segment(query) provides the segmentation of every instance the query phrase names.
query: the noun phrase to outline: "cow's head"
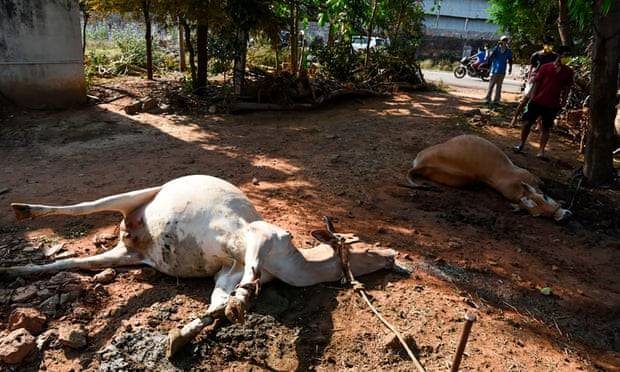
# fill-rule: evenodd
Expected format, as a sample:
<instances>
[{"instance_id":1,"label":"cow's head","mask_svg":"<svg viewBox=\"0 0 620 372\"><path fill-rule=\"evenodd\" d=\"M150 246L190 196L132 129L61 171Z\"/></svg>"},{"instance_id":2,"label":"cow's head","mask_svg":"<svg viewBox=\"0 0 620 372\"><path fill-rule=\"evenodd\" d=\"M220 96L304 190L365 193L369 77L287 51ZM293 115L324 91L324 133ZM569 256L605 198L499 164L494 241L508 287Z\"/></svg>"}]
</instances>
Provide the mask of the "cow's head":
<instances>
[{"instance_id":1,"label":"cow's head","mask_svg":"<svg viewBox=\"0 0 620 372\"><path fill-rule=\"evenodd\" d=\"M375 244L369 243L363 240L355 234L351 233L337 233L331 234L325 230L315 230L310 234L321 243L329 245L335 250L337 249L337 243L334 239L338 239L350 247L350 252L355 256L350 262L353 271L360 273L371 272L381 268L390 269L404 275L410 274L411 270L401 263L396 260L396 251L392 249L382 248Z\"/></svg>"},{"instance_id":2,"label":"cow's head","mask_svg":"<svg viewBox=\"0 0 620 372\"><path fill-rule=\"evenodd\" d=\"M536 216L552 217L557 221L562 221L572 216L572 212L570 210L562 208L560 204L532 186L525 182L521 182L523 190L523 195L520 199L517 208L526 210L533 216L538 217Z\"/></svg>"}]
</instances>

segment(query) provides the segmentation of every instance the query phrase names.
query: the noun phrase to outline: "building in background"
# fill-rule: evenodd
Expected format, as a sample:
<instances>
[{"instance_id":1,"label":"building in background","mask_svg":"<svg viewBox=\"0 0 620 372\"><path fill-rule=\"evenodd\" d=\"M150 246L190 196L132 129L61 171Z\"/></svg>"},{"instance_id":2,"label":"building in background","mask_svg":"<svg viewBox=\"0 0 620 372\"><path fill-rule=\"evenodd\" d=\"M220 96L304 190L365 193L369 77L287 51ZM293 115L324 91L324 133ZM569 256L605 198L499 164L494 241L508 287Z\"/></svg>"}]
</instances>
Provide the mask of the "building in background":
<instances>
[{"instance_id":1,"label":"building in background","mask_svg":"<svg viewBox=\"0 0 620 372\"><path fill-rule=\"evenodd\" d=\"M420 57L443 58L457 59L464 55L470 55L473 50L487 42L495 42L498 38L498 26L490 22L490 16L488 12L489 4L487 0L424 0L425 17L423 22L424 26L424 37L419 52Z\"/></svg>"},{"instance_id":2,"label":"building in background","mask_svg":"<svg viewBox=\"0 0 620 372\"><path fill-rule=\"evenodd\" d=\"M80 18L77 0L56 1L42 0L3 0L0 9L0 92L1 98L25 107L34 108L62 108L86 102L86 94L81 42Z\"/></svg>"}]
</instances>

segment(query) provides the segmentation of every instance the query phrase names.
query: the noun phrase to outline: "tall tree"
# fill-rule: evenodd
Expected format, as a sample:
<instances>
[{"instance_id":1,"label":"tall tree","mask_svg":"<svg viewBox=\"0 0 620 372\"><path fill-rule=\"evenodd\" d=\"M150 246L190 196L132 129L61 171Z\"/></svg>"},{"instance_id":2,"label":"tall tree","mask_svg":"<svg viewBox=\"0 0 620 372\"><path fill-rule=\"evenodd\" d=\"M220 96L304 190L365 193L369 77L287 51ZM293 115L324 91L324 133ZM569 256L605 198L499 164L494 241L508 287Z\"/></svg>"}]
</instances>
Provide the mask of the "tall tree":
<instances>
[{"instance_id":1,"label":"tall tree","mask_svg":"<svg viewBox=\"0 0 620 372\"><path fill-rule=\"evenodd\" d=\"M151 0L141 0L141 8L144 19L145 27L146 56L147 79L153 80L153 66L152 43L152 35L151 12Z\"/></svg>"},{"instance_id":2,"label":"tall tree","mask_svg":"<svg viewBox=\"0 0 620 372\"><path fill-rule=\"evenodd\" d=\"M367 31L367 39L364 64L368 66L370 51L370 46L375 19L377 12L378 5L379 1L377 0L372 0L372 8L368 22Z\"/></svg>"},{"instance_id":3,"label":"tall tree","mask_svg":"<svg viewBox=\"0 0 620 372\"><path fill-rule=\"evenodd\" d=\"M92 8L91 0L80 0L79 2L79 6L80 10L82 13L83 20L82 37L82 52L84 55L86 48L86 30L89 18L90 18L91 6Z\"/></svg>"},{"instance_id":4,"label":"tall tree","mask_svg":"<svg viewBox=\"0 0 620 372\"><path fill-rule=\"evenodd\" d=\"M618 71L620 36L620 5L617 1L605 0L594 0L593 18L594 42L592 53L592 67L591 106L590 117L591 129L587 139L584 169L584 174L592 185L599 185L608 182L614 178L613 155L615 137L614 128L614 121L616 114L616 99L618 87Z\"/></svg>"},{"instance_id":5,"label":"tall tree","mask_svg":"<svg viewBox=\"0 0 620 372\"><path fill-rule=\"evenodd\" d=\"M207 83L208 56L207 54L208 32L208 22L206 18L200 20L196 29L197 40L196 38L197 58L198 62L196 80L194 85L194 89L200 92L206 87Z\"/></svg>"},{"instance_id":6,"label":"tall tree","mask_svg":"<svg viewBox=\"0 0 620 372\"><path fill-rule=\"evenodd\" d=\"M562 45L573 47L573 41L571 36L570 27L570 23L568 3L569 0L558 0L558 8L559 12L558 19L558 31Z\"/></svg>"},{"instance_id":7,"label":"tall tree","mask_svg":"<svg viewBox=\"0 0 620 372\"><path fill-rule=\"evenodd\" d=\"M179 66L180 72L185 72L186 70L186 59L185 52L184 31L180 17L178 17L178 31L179 53Z\"/></svg>"}]
</instances>

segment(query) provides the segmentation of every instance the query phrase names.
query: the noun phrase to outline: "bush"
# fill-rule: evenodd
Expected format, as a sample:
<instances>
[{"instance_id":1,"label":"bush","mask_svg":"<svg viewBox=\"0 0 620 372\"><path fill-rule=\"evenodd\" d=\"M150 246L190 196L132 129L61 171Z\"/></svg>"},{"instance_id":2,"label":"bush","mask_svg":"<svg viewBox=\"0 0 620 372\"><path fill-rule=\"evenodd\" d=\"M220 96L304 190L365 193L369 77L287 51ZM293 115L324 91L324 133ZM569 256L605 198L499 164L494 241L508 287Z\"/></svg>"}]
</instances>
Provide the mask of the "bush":
<instances>
[{"instance_id":1,"label":"bush","mask_svg":"<svg viewBox=\"0 0 620 372\"><path fill-rule=\"evenodd\" d=\"M272 67L276 65L275 52L269 45L261 44L255 46L248 49L248 53L247 58L248 63L255 65L259 65Z\"/></svg>"},{"instance_id":2,"label":"bush","mask_svg":"<svg viewBox=\"0 0 620 372\"><path fill-rule=\"evenodd\" d=\"M362 54L356 54L348 42L341 42L331 47L318 45L312 52L317 58L321 66L321 70L329 76L340 81L352 81L354 77L354 72L361 62Z\"/></svg>"}]
</instances>

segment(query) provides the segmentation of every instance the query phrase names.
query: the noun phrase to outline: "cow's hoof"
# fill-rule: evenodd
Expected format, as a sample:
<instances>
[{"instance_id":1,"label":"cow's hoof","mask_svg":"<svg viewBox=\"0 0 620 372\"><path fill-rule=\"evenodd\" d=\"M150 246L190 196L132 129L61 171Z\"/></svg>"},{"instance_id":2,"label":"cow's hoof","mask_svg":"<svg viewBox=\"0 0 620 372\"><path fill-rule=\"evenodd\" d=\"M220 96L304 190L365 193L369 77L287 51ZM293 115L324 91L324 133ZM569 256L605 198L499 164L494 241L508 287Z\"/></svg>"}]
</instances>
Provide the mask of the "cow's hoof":
<instances>
[{"instance_id":1,"label":"cow's hoof","mask_svg":"<svg viewBox=\"0 0 620 372\"><path fill-rule=\"evenodd\" d=\"M179 330L180 329L173 328L169 333L167 339L167 351L166 349L167 358L172 358L188 341L185 336L184 338Z\"/></svg>"},{"instance_id":2,"label":"cow's hoof","mask_svg":"<svg viewBox=\"0 0 620 372\"><path fill-rule=\"evenodd\" d=\"M230 322L235 323L243 323L245 318L245 306L240 300L235 297L230 297L226 306L225 311L225 315Z\"/></svg>"}]
</instances>

